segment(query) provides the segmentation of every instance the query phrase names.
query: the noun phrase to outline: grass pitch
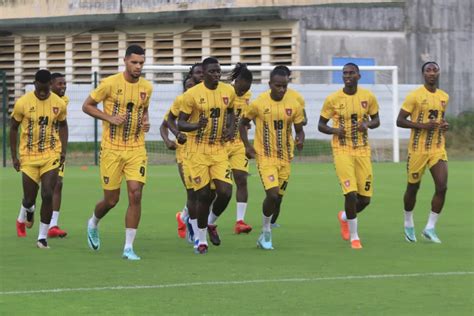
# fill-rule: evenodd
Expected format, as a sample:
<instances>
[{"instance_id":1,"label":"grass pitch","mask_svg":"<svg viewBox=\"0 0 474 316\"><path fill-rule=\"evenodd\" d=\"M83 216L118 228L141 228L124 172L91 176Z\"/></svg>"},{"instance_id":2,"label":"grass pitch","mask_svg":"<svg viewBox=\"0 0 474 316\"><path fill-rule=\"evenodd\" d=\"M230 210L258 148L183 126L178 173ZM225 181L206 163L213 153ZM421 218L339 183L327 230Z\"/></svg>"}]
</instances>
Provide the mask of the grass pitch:
<instances>
[{"instance_id":1,"label":"grass pitch","mask_svg":"<svg viewBox=\"0 0 474 316\"><path fill-rule=\"evenodd\" d=\"M102 193L97 168L66 167L60 225L70 233L64 240L49 240L51 250L35 249L39 215L27 238L17 239L14 225L22 196L20 177L12 168L1 169L0 218L1 257L0 264L0 314L5 315L60 315L141 315L145 314L266 315L284 314L305 315L421 315L472 315L474 303L473 218L474 162L449 162L449 179L447 201L437 226L437 232L443 243L439 245L424 242L419 235L427 220L433 188L430 172L425 174L415 210L415 220L418 242L410 245L403 239L403 211L402 198L405 187L405 165L388 163L374 164L374 196L371 205L359 216L359 231L364 249L355 252L340 237L336 214L343 206L343 199L332 164L293 164L292 173L279 220L281 227L273 231L274 251L265 252L256 248L256 241L261 225L261 204L264 193L254 165L249 180L249 204L246 219L255 229L248 235L233 235L232 230L235 219L235 198L218 222L222 243L219 247L210 246L209 253L203 257L193 254L191 246L177 237L175 214L184 204L184 190L178 178L176 166L150 166L143 201L143 213L134 249L143 259L139 262L131 262L121 259L124 236L124 217L127 200L124 186L121 201L100 224L102 248L96 253L88 249L86 235L86 222Z\"/></svg>"}]
</instances>

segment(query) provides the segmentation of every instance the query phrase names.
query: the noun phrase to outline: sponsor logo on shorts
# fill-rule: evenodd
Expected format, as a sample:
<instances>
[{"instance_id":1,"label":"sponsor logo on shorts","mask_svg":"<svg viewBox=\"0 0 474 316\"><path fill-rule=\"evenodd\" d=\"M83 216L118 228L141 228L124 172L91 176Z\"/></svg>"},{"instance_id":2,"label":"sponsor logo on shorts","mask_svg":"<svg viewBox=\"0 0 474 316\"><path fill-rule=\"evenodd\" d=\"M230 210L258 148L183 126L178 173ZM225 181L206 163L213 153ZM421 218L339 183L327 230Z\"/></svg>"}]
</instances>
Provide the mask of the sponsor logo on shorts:
<instances>
[{"instance_id":1,"label":"sponsor logo on shorts","mask_svg":"<svg viewBox=\"0 0 474 316\"><path fill-rule=\"evenodd\" d=\"M269 177L268 175L268 179L272 182L276 181L275 180L275 179L274 175L270 175Z\"/></svg>"},{"instance_id":2,"label":"sponsor logo on shorts","mask_svg":"<svg viewBox=\"0 0 474 316\"><path fill-rule=\"evenodd\" d=\"M194 178L194 182L197 184L200 184L201 182L201 177L199 176Z\"/></svg>"},{"instance_id":3,"label":"sponsor logo on shorts","mask_svg":"<svg viewBox=\"0 0 474 316\"><path fill-rule=\"evenodd\" d=\"M368 105L368 102L366 101L361 101L361 104L362 108L366 109Z\"/></svg>"},{"instance_id":4,"label":"sponsor logo on shorts","mask_svg":"<svg viewBox=\"0 0 474 316\"><path fill-rule=\"evenodd\" d=\"M350 180L346 180L345 182L344 180L344 185L347 187L351 186L350 185Z\"/></svg>"},{"instance_id":5,"label":"sponsor logo on shorts","mask_svg":"<svg viewBox=\"0 0 474 316\"><path fill-rule=\"evenodd\" d=\"M59 108L57 107L53 107L53 112L56 116L58 114L59 110Z\"/></svg>"},{"instance_id":6,"label":"sponsor logo on shorts","mask_svg":"<svg viewBox=\"0 0 474 316\"><path fill-rule=\"evenodd\" d=\"M290 116L291 116L292 112L292 109L285 109L287 115Z\"/></svg>"},{"instance_id":7,"label":"sponsor logo on shorts","mask_svg":"<svg viewBox=\"0 0 474 316\"><path fill-rule=\"evenodd\" d=\"M109 177L105 176L103 178L104 183L107 184L109 183Z\"/></svg>"},{"instance_id":8,"label":"sponsor logo on shorts","mask_svg":"<svg viewBox=\"0 0 474 316\"><path fill-rule=\"evenodd\" d=\"M412 173L412 177L415 179L418 179L419 177L419 173Z\"/></svg>"},{"instance_id":9,"label":"sponsor logo on shorts","mask_svg":"<svg viewBox=\"0 0 474 316\"><path fill-rule=\"evenodd\" d=\"M145 100L147 95L146 92L140 92L140 97L143 102Z\"/></svg>"}]
</instances>

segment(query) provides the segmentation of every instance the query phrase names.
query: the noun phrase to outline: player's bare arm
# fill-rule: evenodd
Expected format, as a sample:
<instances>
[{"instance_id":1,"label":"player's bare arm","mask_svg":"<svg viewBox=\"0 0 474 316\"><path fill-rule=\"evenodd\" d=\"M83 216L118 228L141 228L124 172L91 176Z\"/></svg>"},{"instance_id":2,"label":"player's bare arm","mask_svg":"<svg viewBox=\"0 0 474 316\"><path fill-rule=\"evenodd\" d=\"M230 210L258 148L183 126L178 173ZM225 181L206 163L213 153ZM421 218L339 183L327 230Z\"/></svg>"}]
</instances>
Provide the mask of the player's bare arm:
<instances>
[{"instance_id":1,"label":"player's bare arm","mask_svg":"<svg viewBox=\"0 0 474 316\"><path fill-rule=\"evenodd\" d=\"M145 133L149 132L151 126L150 122L149 117L148 107L147 106L144 110L143 115L143 130Z\"/></svg>"},{"instance_id":2,"label":"player's bare arm","mask_svg":"<svg viewBox=\"0 0 474 316\"><path fill-rule=\"evenodd\" d=\"M126 119L125 115L114 115L114 116L106 114L97 107L98 104L92 97L88 96L88 97L85 101L82 107L84 113L85 113L95 118L105 121L109 122L111 124L119 126L120 125L124 123Z\"/></svg>"},{"instance_id":3,"label":"player's bare arm","mask_svg":"<svg viewBox=\"0 0 474 316\"><path fill-rule=\"evenodd\" d=\"M61 144L60 163L61 165L65 162L67 149L68 139L68 126L66 118L65 120L61 121L59 121L59 136Z\"/></svg>"},{"instance_id":4,"label":"player's bare arm","mask_svg":"<svg viewBox=\"0 0 474 316\"><path fill-rule=\"evenodd\" d=\"M239 129L241 139L244 144L247 158L251 159L255 158L256 154L254 147L249 143L247 131L248 129L248 125L250 124L250 120L247 118L243 117L240 122Z\"/></svg>"},{"instance_id":5,"label":"player's bare arm","mask_svg":"<svg viewBox=\"0 0 474 316\"><path fill-rule=\"evenodd\" d=\"M397 118L397 126L402 128L419 129L433 130L439 127L440 127L440 123L435 121L431 121L427 123L417 123L407 119L409 115L410 117L410 113L402 109L401 109ZM449 128L449 123L448 126Z\"/></svg>"},{"instance_id":6,"label":"player's bare arm","mask_svg":"<svg viewBox=\"0 0 474 316\"><path fill-rule=\"evenodd\" d=\"M10 147L13 166L16 171L20 171L20 166L21 168L20 162L17 156L17 148L18 128L20 124L21 123L12 118L11 120L10 135Z\"/></svg>"},{"instance_id":7,"label":"player's bare arm","mask_svg":"<svg viewBox=\"0 0 474 316\"><path fill-rule=\"evenodd\" d=\"M328 125L329 120L321 116L320 117L318 124L318 130L323 133L325 134L332 135L334 134L340 137L344 137L345 136L345 132L344 128L340 127L341 128L333 128L329 126Z\"/></svg>"},{"instance_id":8,"label":"player's bare arm","mask_svg":"<svg viewBox=\"0 0 474 316\"><path fill-rule=\"evenodd\" d=\"M208 118L201 116L198 122L196 123L192 123L188 122L190 115L183 112L180 112L178 122L178 127L179 131L188 132L194 131L206 126L208 122Z\"/></svg>"},{"instance_id":9,"label":"player's bare arm","mask_svg":"<svg viewBox=\"0 0 474 316\"><path fill-rule=\"evenodd\" d=\"M168 129L174 134L179 144L183 144L186 142L187 138L186 134L179 131L179 130L176 124L177 117L172 114L171 111L170 111L168 115L167 124Z\"/></svg>"},{"instance_id":10,"label":"player's bare arm","mask_svg":"<svg viewBox=\"0 0 474 316\"><path fill-rule=\"evenodd\" d=\"M380 126L380 123L379 114L377 113L373 115L370 115L370 120L364 120L361 122L359 124L358 130L361 132L363 132L367 130L368 129L374 129Z\"/></svg>"},{"instance_id":11,"label":"player's bare arm","mask_svg":"<svg viewBox=\"0 0 474 316\"><path fill-rule=\"evenodd\" d=\"M160 126L160 134L166 146L169 150L176 150L177 147L175 142L169 139L168 125L166 120L163 120L162 124Z\"/></svg>"},{"instance_id":12,"label":"player's bare arm","mask_svg":"<svg viewBox=\"0 0 474 316\"><path fill-rule=\"evenodd\" d=\"M295 134L295 143L296 147L300 152L303 148L303 147L305 139L305 134L303 128L304 124L304 120L303 122L298 124L294 124Z\"/></svg>"}]
</instances>

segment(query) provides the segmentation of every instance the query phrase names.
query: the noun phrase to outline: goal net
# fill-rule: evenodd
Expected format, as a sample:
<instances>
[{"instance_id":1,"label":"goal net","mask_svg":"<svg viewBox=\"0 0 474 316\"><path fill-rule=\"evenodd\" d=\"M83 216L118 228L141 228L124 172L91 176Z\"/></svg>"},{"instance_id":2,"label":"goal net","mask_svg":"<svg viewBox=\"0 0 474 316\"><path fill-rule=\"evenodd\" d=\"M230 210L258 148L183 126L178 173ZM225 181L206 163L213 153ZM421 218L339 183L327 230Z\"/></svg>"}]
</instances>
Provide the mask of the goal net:
<instances>
[{"instance_id":1,"label":"goal net","mask_svg":"<svg viewBox=\"0 0 474 316\"><path fill-rule=\"evenodd\" d=\"M295 161L331 161L330 135L321 134L317 128L320 112L325 98L342 87L342 66L290 66L291 73L291 81L289 86L302 94L305 100L308 123L304 128L306 136L305 145L302 152L295 152ZM404 133L397 128L395 122L401 102L399 98L398 70L396 66L360 66L362 76L359 85L372 91L376 96L380 106L379 111L381 123L379 128L369 131L369 139L372 150L372 157L374 161L389 161L398 162L400 158L400 137L408 138L408 134ZM152 100L152 104L155 109L151 111L151 118L153 122L161 122L164 115L176 96L182 93L182 80L189 70L190 66L177 65L173 66L146 65L144 69L146 78L156 82ZM158 128L154 128L147 136L147 147L151 161L168 160L172 155L162 144ZM248 66L254 76L254 81L251 88L252 99L256 98L259 94L269 89L268 83L270 72L275 66ZM222 66L222 80L226 81L233 66ZM252 128L249 132L249 138L253 138Z\"/></svg>"}]
</instances>

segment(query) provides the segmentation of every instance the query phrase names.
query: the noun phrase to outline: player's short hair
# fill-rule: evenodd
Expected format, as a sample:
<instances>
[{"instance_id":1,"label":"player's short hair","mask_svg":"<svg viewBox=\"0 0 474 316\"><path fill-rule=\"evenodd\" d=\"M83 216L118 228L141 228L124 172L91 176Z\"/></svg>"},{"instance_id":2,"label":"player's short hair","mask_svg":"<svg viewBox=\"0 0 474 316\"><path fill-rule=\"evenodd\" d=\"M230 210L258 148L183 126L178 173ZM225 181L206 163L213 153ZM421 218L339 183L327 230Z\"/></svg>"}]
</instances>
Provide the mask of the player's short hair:
<instances>
[{"instance_id":1,"label":"player's short hair","mask_svg":"<svg viewBox=\"0 0 474 316\"><path fill-rule=\"evenodd\" d=\"M207 68L209 66L207 65L214 64L219 64L219 63L218 59L217 59L213 57L208 57L203 60L202 65L203 69Z\"/></svg>"},{"instance_id":2,"label":"player's short hair","mask_svg":"<svg viewBox=\"0 0 474 316\"><path fill-rule=\"evenodd\" d=\"M270 73L270 79L271 79L275 76L280 75L278 76L289 77L288 71L284 69L283 70L280 66L276 66Z\"/></svg>"},{"instance_id":3,"label":"player's short hair","mask_svg":"<svg viewBox=\"0 0 474 316\"><path fill-rule=\"evenodd\" d=\"M187 90L186 89L186 83L188 80L192 80L192 77L189 75L185 77L182 83L183 87L183 91Z\"/></svg>"},{"instance_id":4,"label":"player's short hair","mask_svg":"<svg viewBox=\"0 0 474 316\"><path fill-rule=\"evenodd\" d=\"M229 77L230 81L234 81L238 78L242 79L248 82L252 82L253 78L251 71L249 71L246 64L238 62L232 71Z\"/></svg>"},{"instance_id":5,"label":"player's short hair","mask_svg":"<svg viewBox=\"0 0 474 316\"><path fill-rule=\"evenodd\" d=\"M192 76L196 67L202 67L202 63L195 63L195 64L191 66L189 72L188 71L188 76Z\"/></svg>"},{"instance_id":6,"label":"player's short hair","mask_svg":"<svg viewBox=\"0 0 474 316\"><path fill-rule=\"evenodd\" d=\"M286 72L287 72L289 78L290 76L291 78L291 70L285 65L277 65L274 69L274 70L276 69L280 69Z\"/></svg>"},{"instance_id":7,"label":"player's short hair","mask_svg":"<svg viewBox=\"0 0 474 316\"><path fill-rule=\"evenodd\" d=\"M42 83L48 83L52 80L50 71L49 71L45 69L41 69L37 71L35 75L35 81Z\"/></svg>"},{"instance_id":8,"label":"player's short hair","mask_svg":"<svg viewBox=\"0 0 474 316\"><path fill-rule=\"evenodd\" d=\"M422 66L421 69L422 73L423 73L427 65L432 64L436 65L438 68L439 69L440 69L439 65L434 61L427 61L429 62L425 62Z\"/></svg>"},{"instance_id":9,"label":"player's short hair","mask_svg":"<svg viewBox=\"0 0 474 316\"><path fill-rule=\"evenodd\" d=\"M52 73L51 76L51 80L55 80L57 78L61 78L65 77L65 75L61 73L55 72L57 73Z\"/></svg>"},{"instance_id":10,"label":"player's short hair","mask_svg":"<svg viewBox=\"0 0 474 316\"><path fill-rule=\"evenodd\" d=\"M125 56L127 57L132 55L133 54L141 55L145 55L145 51L141 46L137 45L131 45L126 49L126 53Z\"/></svg>"},{"instance_id":11,"label":"player's short hair","mask_svg":"<svg viewBox=\"0 0 474 316\"><path fill-rule=\"evenodd\" d=\"M348 63L347 63L343 66L343 70L346 66L353 66L355 69L356 67L356 69L358 73L360 72L359 67L357 64L350 62Z\"/></svg>"}]
</instances>

